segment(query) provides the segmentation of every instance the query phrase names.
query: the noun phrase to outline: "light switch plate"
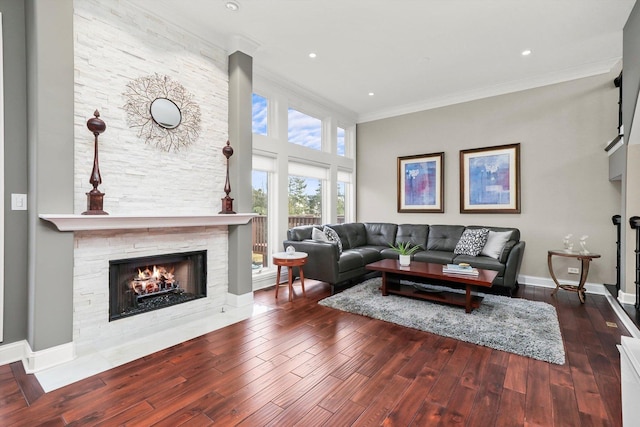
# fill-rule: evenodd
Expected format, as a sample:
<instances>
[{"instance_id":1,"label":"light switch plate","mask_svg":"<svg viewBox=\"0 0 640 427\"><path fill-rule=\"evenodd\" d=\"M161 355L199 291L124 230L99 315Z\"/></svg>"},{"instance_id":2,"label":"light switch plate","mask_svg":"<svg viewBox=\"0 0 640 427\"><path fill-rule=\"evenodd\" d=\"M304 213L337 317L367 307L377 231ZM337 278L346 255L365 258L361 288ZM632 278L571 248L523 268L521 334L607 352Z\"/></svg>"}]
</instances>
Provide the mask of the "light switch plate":
<instances>
[{"instance_id":1,"label":"light switch plate","mask_svg":"<svg viewBox=\"0 0 640 427\"><path fill-rule=\"evenodd\" d=\"M18 194L12 193L11 196L11 209L14 210L27 210L27 195L25 194Z\"/></svg>"}]
</instances>

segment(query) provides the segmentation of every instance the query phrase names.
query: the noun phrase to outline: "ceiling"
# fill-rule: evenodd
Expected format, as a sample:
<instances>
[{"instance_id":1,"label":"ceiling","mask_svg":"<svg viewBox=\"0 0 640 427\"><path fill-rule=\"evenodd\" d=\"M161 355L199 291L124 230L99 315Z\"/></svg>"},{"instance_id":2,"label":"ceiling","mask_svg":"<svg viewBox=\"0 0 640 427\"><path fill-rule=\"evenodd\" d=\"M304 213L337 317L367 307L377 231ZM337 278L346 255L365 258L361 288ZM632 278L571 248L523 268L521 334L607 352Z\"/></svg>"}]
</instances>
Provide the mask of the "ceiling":
<instances>
[{"instance_id":1,"label":"ceiling","mask_svg":"<svg viewBox=\"0 0 640 427\"><path fill-rule=\"evenodd\" d=\"M233 53L238 46L254 58L255 74L319 96L362 122L588 76L610 71L622 57L622 30L636 0L235 0L240 7L235 13L225 7L227 0L128 0ZM533 51L527 57L520 53L526 49ZM309 58L311 51L317 54L316 58Z\"/></svg>"}]
</instances>

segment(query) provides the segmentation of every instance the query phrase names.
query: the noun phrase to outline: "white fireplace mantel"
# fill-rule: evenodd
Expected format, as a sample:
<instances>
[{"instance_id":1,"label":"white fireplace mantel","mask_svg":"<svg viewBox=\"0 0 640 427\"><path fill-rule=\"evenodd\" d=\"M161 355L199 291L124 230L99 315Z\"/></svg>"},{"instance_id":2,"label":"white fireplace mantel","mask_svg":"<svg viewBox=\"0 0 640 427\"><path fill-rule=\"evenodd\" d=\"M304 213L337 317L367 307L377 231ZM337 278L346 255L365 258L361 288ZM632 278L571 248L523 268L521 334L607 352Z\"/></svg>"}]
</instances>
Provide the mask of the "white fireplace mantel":
<instances>
[{"instance_id":1,"label":"white fireplace mantel","mask_svg":"<svg viewBox=\"0 0 640 427\"><path fill-rule=\"evenodd\" d=\"M40 214L39 217L43 220L53 223L61 232L70 231L106 230L129 229L135 229L189 227L235 225L246 224L258 214L250 213L239 213L235 214L193 215L156 216L152 215L88 215L66 214Z\"/></svg>"}]
</instances>

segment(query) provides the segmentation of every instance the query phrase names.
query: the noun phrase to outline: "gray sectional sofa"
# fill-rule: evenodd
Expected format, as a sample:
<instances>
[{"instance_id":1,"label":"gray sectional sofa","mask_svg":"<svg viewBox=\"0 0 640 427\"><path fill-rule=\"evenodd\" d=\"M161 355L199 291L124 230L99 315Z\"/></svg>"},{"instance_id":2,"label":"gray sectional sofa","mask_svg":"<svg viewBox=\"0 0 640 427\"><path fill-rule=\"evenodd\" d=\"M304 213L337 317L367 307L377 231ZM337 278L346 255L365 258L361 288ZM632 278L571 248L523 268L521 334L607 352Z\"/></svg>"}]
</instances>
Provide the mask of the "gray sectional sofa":
<instances>
[{"instance_id":1,"label":"gray sectional sofa","mask_svg":"<svg viewBox=\"0 0 640 427\"><path fill-rule=\"evenodd\" d=\"M421 249L412 255L412 260L439 264L456 263L467 263L477 268L496 270L498 274L493 282L494 287L500 287L511 296L518 286L517 279L526 243L520 240L520 231L515 228L450 225L395 224L391 223L349 223L327 225L338 234L342 247L341 254L337 242L319 241L312 238L314 228L322 230L325 226L312 225L295 227L288 230L287 239L283 243L284 249L292 245L296 250L308 253L309 257L304 269L304 277L329 283L334 294L336 287L347 286L358 281L371 272L364 267L368 264L386 258L398 258L398 253L388 246L400 242L409 242L413 245L418 245ZM507 240L503 247L489 256L480 254L476 256L453 253L465 229L479 229L486 228Z\"/></svg>"}]
</instances>

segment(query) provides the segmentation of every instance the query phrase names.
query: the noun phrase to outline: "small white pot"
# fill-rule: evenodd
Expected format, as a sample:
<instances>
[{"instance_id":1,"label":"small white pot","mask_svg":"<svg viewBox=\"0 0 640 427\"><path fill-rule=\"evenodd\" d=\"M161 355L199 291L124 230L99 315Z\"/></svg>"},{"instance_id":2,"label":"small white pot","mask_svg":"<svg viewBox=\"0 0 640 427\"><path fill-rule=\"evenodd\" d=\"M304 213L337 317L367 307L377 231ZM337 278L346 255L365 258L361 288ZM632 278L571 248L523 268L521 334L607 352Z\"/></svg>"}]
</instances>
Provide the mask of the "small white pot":
<instances>
[{"instance_id":1,"label":"small white pot","mask_svg":"<svg viewBox=\"0 0 640 427\"><path fill-rule=\"evenodd\" d=\"M410 265L411 257L410 255L399 255L399 262L401 266L408 266Z\"/></svg>"}]
</instances>

